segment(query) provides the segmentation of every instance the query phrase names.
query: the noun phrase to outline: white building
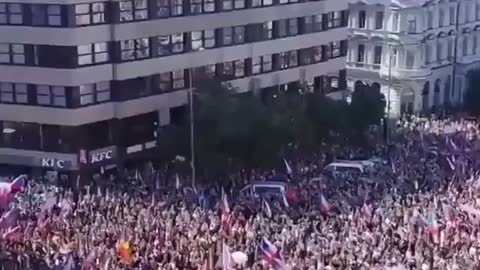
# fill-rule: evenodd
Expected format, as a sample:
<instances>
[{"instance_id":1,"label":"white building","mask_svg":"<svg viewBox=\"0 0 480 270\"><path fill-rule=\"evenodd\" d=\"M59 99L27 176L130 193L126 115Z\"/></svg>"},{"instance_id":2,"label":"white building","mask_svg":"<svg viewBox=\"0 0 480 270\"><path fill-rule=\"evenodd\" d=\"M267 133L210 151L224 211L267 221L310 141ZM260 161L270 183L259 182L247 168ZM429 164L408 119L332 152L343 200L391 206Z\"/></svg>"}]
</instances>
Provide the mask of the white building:
<instances>
[{"instance_id":1,"label":"white building","mask_svg":"<svg viewBox=\"0 0 480 270\"><path fill-rule=\"evenodd\" d=\"M349 89L354 90L357 83L373 84L381 90L390 105L390 116L397 116L402 112L411 113L428 112L441 109L445 106L461 104L464 95L467 71L478 67L480 58L479 40L480 32L480 0L349 0L350 15L349 24L349 52L347 58L347 77Z\"/></svg>"},{"instance_id":2,"label":"white building","mask_svg":"<svg viewBox=\"0 0 480 270\"><path fill-rule=\"evenodd\" d=\"M345 61L347 50L347 29L348 19L347 0L0 0L0 131L0 163L77 172L79 168L96 169L140 156L148 158L157 156L156 138L159 127L170 124L189 111L186 105L188 89L200 79L210 77L229 82L241 91L285 87L295 84L327 93L346 86Z\"/></svg>"}]
</instances>

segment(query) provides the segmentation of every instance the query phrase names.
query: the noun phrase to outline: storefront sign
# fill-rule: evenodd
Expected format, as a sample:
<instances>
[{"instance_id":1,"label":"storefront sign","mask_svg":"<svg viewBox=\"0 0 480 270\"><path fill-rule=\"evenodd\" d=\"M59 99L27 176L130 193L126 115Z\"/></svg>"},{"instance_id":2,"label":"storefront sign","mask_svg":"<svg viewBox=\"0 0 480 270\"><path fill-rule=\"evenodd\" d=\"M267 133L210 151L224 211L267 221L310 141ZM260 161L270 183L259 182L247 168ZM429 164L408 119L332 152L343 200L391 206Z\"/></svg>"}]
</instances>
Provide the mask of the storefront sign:
<instances>
[{"instance_id":1,"label":"storefront sign","mask_svg":"<svg viewBox=\"0 0 480 270\"><path fill-rule=\"evenodd\" d=\"M52 158L43 158L41 161L41 166L44 167L55 168L64 169L65 167L65 161L60 159Z\"/></svg>"},{"instance_id":2,"label":"storefront sign","mask_svg":"<svg viewBox=\"0 0 480 270\"><path fill-rule=\"evenodd\" d=\"M111 146L113 147L109 147L101 149L90 151L89 156L89 163L94 164L106 161L110 161L116 159L117 153L116 149L117 150L116 146Z\"/></svg>"}]
</instances>

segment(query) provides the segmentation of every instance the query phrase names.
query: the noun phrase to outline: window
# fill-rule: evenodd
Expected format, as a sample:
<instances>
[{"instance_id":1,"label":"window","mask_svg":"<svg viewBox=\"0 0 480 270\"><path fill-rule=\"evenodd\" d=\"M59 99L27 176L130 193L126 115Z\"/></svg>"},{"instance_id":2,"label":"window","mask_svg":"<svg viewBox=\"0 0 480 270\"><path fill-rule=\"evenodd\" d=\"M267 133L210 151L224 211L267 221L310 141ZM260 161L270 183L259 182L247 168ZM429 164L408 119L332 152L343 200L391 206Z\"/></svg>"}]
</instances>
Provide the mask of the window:
<instances>
[{"instance_id":1,"label":"window","mask_svg":"<svg viewBox=\"0 0 480 270\"><path fill-rule=\"evenodd\" d=\"M361 44L359 46L358 44L357 57L357 62L361 63L365 62L365 45Z\"/></svg>"},{"instance_id":2,"label":"window","mask_svg":"<svg viewBox=\"0 0 480 270\"><path fill-rule=\"evenodd\" d=\"M427 29L433 29L433 11L429 10L427 12Z\"/></svg>"},{"instance_id":3,"label":"window","mask_svg":"<svg viewBox=\"0 0 480 270\"><path fill-rule=\"evenodd\" d=\"M334 58L342 56L341 46L341 42L339 41L335 41L330 43L331 51L331 58Z\"/></svg>"},{"instance_id":4,"label":"window","mask_svg":"<svg viewBox=\"0 0 480 270\"><path fill-rule=\"evenodd\" d=\"M86 45L82 45L77 47L77 54L78 58L77 62L79 66L95 64L108 62L109 60L108 46L106 42L101 42L103 43L98 43Z\"/></svg>"},{"instance_id":5,"label":"window","mask_svg":"<svg viewBox=\"0 0 480 270\"><path fill-rule=\"evenodd\" d=\"M287 20L288 24L288 34L289 36L293 36L298 34L298 22L297 18L292 18Z\"/></svg>"},{"instance_id":6,"label":"window","mask_svg":"<svg viewBox=\"0 0 480 270\"><path fill-rule=\"evenodd\" d=\"M398 50L394 48L393 50L392 48L391 55L391 66L393 67L397 67L398 63Z\"/></svg>"},{"instance_id":7,"label":"window","mask_svg":"<svg viewBox=\"0 0 480 270\"><path fill-rule=\"evenodd\" d=\"M409 50L407 50L406 53L406 68L409 69L413 69L415 60L415 55L413 51Z\"/></svg>"},{"instance_id":8,"label":"window","mask_svg":"<svg viewBox=\"0 0 480 270\"><path fill-rule=\"evenodd\" d=\"M101 82L93 84L83 85L79 87L80 105L85 105L103 102L111 99L110 90L110 83L107 81L103 81L105 82Z\"/></svg>"},{"instance_id":9,"label":"window","mask_svg":"<svg viewBox=\"0 0 480 270\"><path fill-rule=\"evenodd\" d=\"M214 12L215 10L215 0L190 0L190 10L191 14L197 14Z\"/></svg>"},{"instance_id":10,"label":"window","mask_svg":"<svg viewBox=\"0 0 480 270\"><path fill-rule=\"evenodd\" d=\"M333 11L335 12L330 12L329 15L328 26L329 28L333 28L342 27L342 12L340 11Z\"/></svg>"},{"instance_id":11,"label":"window","mask_svg":"<svg viewBox=\"0 0 480 270\"><path fill-rule=\"evenodd\" d=\"M317 15L305 17L303 19L303 32L306 33L316 32L323 31L323 15L319 14L321 15Z\"/></svg>"},{"instance_id":12,"label":"window","mask_svg":"<svg viewBox=\"0 0 480 270\"><path fill-rule=\"evenodd\" d=\"M158 46L157 49L157 55L160 56L168 55L178 53L184 52L185 48L185 41L184 34L182 33L179 33L175 34L157 37Z\"/></svg>"},{"instance_id":13,"label":"window","mask_svg":"<svg viewBox=\"0 0 480 270\"><path fill-rule=\"evenodd\" d=\"M19 25L23 24L23 19L24 17L23 12L23 6L22 4L12 3L0 3L0 24L6 24Z\"/></svg>"},{"instance_id":14,"label":"window","mask_svg":"<svg viewBox=\"0 0 480 270\"><path fill-rule=\"evenodd\" d=\"M171 72L164 72L166 73L161 73L159 76L159 90L162 92L168 91L172 89L172 83Z\"/></svg>"},{"instance_id":15,"label":"window","mask_svg":"<svg viewBox=\"0 0 480 270\"><path fill-rule=\"evenodd\" d=\"M463 56L467 56L468 54L468 39L469 38L465 37L464 36L462 46L462 50Z\"/></svg>"},{"instance_id":16,"label":"window","mask_svg":"<svg viewBox=\"0 0 480 270\"><path fill-rule=\"evenodd\" d=\"M244 43L245 31L245 27L243 26L237 26L233 27L227 27L223 29L223 45L228 45L239 44Z\"/></svg>"},{"instance_id":17,"label":"window","mask_svg":"<svg viewBox=\"0 0 480 270\"><path fill-rule=\"evenodd\" d=\"M382 60L382 46L375 46L374 51L374 64L381 64Z\"/></svg>"},{"instance_id":18,"label":"window","mask_svg":"<svg viewBox=\"0 0 480 270\"><path fill-rule=\"evenodd\" d=\"M480 20L480 2L477 2L475 5L475 14L476 20Z\"/></svg>"},{"instance_id":19,"label":"window","mask_svg":"<svg viewBox=\"0 0 480 270\"><path fill-rule=\"evenodd\" d=\"M185 88L186 83L185 82L185 74L183 70L175 70L177 71L173 71L172 74L173 89L181 89Z\"/></svg>"},{"instance_id":20,"label":"window","mask_svg":"<svg viewBox=\"0 0 480 270\"><path fill-rule=\"evenodd\" d=\"M439 11L439 19L438 17L439 23L439 27L443 27L444 26L445 18L445 12L444 8L440 8Z\"/></svg>"},{"instance_id":21,"label":"window","mask_svg":"<svg viewBox=\"0 0 480 270\"><path fill-rule=\"evenodd\" d=\"M285 20L279 20L275 22L276 26L276 37L280 38L283 37L289 36L288 30L289 32L289 26L288 28L289 20L287 19L283 19Z\"/></svg>"},{"instance_id":22,"label":"window","mask_svg":"<svg viewBox=\"0 0 480 270\"><path fill-rule=\"evenodd\" d=\"M408 33L415 33L417 32L416 17L414 16L409 15L408 20Z\"/></svg>"},{"instance_id":23,"label":"window","mask_svg":"<svg viewBox=\"0 0 480 270\"><path fill-rule=\"evenodd\" d=\"M252 0L252 7L271 6L273 4L273 0Z\"/></svg>"},{"instance_id":24,"label":"window","mask_svg":"<svg viewBox=\"0 0 480 270\"><path fill-rule=\"evenodd\" d=\"M272 71L272 55L263 55L265 56L254 57L252 60L252 72L253 74L257 74L266 73Z\"/></svg>"},{"instance_id":25,"label":"window","mask_svg":"<svg viewBox=\"0 0 480 270\"><path fill-rule=\"evenodd\" d=\"M296 3L300 1L298 0L279 0L279 4L283 4Z\"/></svg>"},{"instance_id":26,"label":"window","mask_svg":"<svg viewBox=\"0 0 480 270\"><path fill-rule=\"evenodd\" d=\"M155 0L154 5L155 3L156 15L159 18L163 18L173 16L179 16L183 14L183 0Z\"/></svg>"},{"instance_id":27,"label":"window","mask_svg":"<svg viewBox=\"0 0 480 270\"><path fill-rule=\"evenodd\" d=\"M135 21L144 20L148 19L148 11L147 0L124 0L119 2L120 16L120 22L128 22Z\"/></svg>"},{"instance_id":28,"label":"window","mask_svg":"<svg viewBox=\"0 0 480 270\"><path fill-rule=\"evenodd\" d=\"M378 29L383 29L384 13L383 11L378 11L377 13L376 11L375 22L375 29L380 30Z\"/></svg>"},{"instance_id":29,"label":"window","mask_svg":"<svg viewBox=\"0 0 480 270\"><path fill-rule=\"evenodd\" d=\"M360 11L359 12L358 23L358 27L361 28L365 28L366 26L366 11L362 10Z\"/></svg>"},{"instance_id":30,"label":"window","mask_svg":"<svg viewBox=\"0 0 480 270\"><path fill-rule=\"evenodd\" d=\"M26 103L28 102L27 95L27 84L16 83L12 83L0 82L0 102L5 103Z\"/></svg>"},{"instance_id":31,"label":"window","mask_svg":"<svg viewBox=\"0 0 480 270\"><path fill-rule=\"evenodd\" d=\"M77 26L90 25L101 24L106 23L105 10L105 2L99 2L97 3L83 4L79 4L75 5L75 20Z\"/></svg>"},{"instance_id":32,"label":"window","mask_svg":"<svg viewBox=\"0 0 480 270\"><path fill-rule=\"evenodd\" d=\"M62 19L62 7L59 5L31 4L31 11L32 25L41 26L63 26Z\"/></svg>"},{"instance_id":33,"label":"window","mask_svg":"<svg viewBox=\"0 0 480 270\"><path fill-rule=\"evenodd\" d=\"M271 21L267 21L269 22L264 22L262 25L262 30L263 40L269 40L273 38L273 22Z\"/></svg>"},{"instance_id":34,"label":"window","mask_svg":"<svg viewBox=\"0 0 480 270\"><path fill-rule=\"evenodd\" d=\"M227 79L240 78L245 76L245 61L243 60L235 60L237 61L227 62L223 63L223 73L224 79Z\"/></svg>"},{"instance_id":35,"label":"window","mask_svg":"<svg viewBox=\"0 0 480 270\"><path fill-rule=\"evenodd\" d=\"M65 87L61 86L53 86L41 85L37 85L37 104L42 105L46 105L62 107L66 107Z\"/></svg>"},{"instance_id":36,"label":"window","mask_svg":"<svg viewBox=\"0 0 480 270\"><path fill-rule=\"evenodd\" d=\"M394 32L398 32L399 30L399 14L398 12L394 12L392 15L392 31Z\"/></svg>"},{"instance_id":37,"label":"window","mask_svg":"<svg viewBox=\"0 0 480 270\"><path fill-rule=\"evenodd\" d=\"M425 64L429 64L431 61L431 55L432 53L431 46L427 44L425 46Z\"/></svg>"},{"instance_id":38,"label":"window","mask_svg":"<svg viewBox=\"0 0 480 270\"><path fill-rule=\"evenodd\" d=\"M456 16L455 18L456 14L456 9L453 5L451 8L450 6L449 13L449 23L450 25L454 25L455 24Z\"/></svg>"},{"instance_id":39,"label":"window","mask_svg":"<svg viewBox=\"0 0 480 270\"><path fill-rule=\"evenodd\" d=\"M223 0L222 3L222 9L224 10L241 9L245 8L245 0Z\"/></svg>"},{"instance_id":40,"label":"window","mask_svg":"<svg viewBox=\"0 0 480 270\"><path fill-rule=\"evenodd\" d=\"M478 36L476 35L474 35L473 38L472 54L475 55L478 53Z\"/></svg>"},{"instance_id":41,"label":"window","mask_svg":"<svg viewBox=\"0 0 480 270\"><path fill-rule=\"evenodd\" d=\"M126 61L126 60L130 60L148 58L150 55L150 43L148 38L142 38L144 39L125 40L120 42L121 56L121 60Z\"/></svg>"},{"instance_id":42,"label":"window","mask_svg":"<svg viewBox=\"0 0 480 270\"><path fill-rule=\"evenodd\" d=\"M303 49L300 52L299 59L300 57L300 64L303 65L307 65L320 62L324 60L323 51L323 46L317 46L315 47L314 47Z\"/></svg>"},{"instance_id":43,"label":"window","mask_svg":"<svg viewBox=\"0 0 480 270\"><path fill-rule=\"evenodd\" d=\"M291 51L287 52L282 52L278 54L279 58L279 68L281 69L285 69L295 67L299 66L298 65L298 55L297 51Z\"/></svg>"},{"instance_id":44,"label":"window","mask_svg":"<svg viewBox=\"0 0 480 270\"><path fill-rule=\"evenodd\" d=\"M437 47L437 61L440 62L443 60L443 44L440 40L440 42L438 42Z\"/></svg>"},{"instance_id":45,"label":"window","mask_svg":"<svg viewBox=\"0 0 480 270\"><path fill-rule=\"evenodd\" d=\"M464 8L465 22L471 22L472 17L471 16L471 8L472 10L471 3L469 2L464 2Z\"/></svg>"},{"instance_id":46,"label":"window","mask_svg":"<svg viewBox=\"0 0 480 270\"><path fill-rule=\"evenodd\" d=\"M453 40L451 39L448 40L447 51L447 56L449 60L452 59L453 53Z\"/></svg>"},{"instance_id":47,"label":"window","mask_svg":"<svg viewBox=\"0 0 480 270\"><path fill-rule=\"evenodd\" d=\"M25 64L26 62L25 51L25 46L22 44L12 44L0 43L0 63L13 64Z\"/></svg>"},{"instance_id":48,"label":"window","mask_svg":"<svg viewBox=\"0 0 480 270\"><path fill-rule=\"evenodd\" d=\"M206 30L204 31L195 31L191 32L191 47L193 51L200 51L207 48L211 48L215 47L215 32L212 30Z\"/></svg>"}]
</instances>

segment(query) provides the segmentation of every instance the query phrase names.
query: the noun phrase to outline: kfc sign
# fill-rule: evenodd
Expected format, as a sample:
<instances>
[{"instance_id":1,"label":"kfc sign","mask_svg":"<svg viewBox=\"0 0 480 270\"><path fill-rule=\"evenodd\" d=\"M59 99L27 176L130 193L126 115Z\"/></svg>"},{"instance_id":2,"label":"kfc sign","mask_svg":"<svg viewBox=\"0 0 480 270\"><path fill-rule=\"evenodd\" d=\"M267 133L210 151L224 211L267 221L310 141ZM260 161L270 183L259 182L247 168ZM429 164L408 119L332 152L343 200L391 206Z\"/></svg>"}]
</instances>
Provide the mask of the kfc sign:
<instances>
[{"instance_id":1,"label":"kfc sign","mask_svg":"<svg viewBox=\"0 0 480 270\"><path fill-rule=\"evenodd\" d=\"M89 160L90 164L93 164L98 163L104 161L108 161L113 159L116 158L116 147L110 147L108 148L100 149L92 151L89 154Z\"/></svg>"},{"instance_id":2,"label":"kfc sign","mask_svg":"<svg viewBox=\"0 0 480 270\"><path fill-rule=\"evenodd\" d=\"M44 167L55 168L64 169L65 165L65 161L60 159L52 158L43 158L41 161L41 166Z\"/></svg>"}]
</instances>

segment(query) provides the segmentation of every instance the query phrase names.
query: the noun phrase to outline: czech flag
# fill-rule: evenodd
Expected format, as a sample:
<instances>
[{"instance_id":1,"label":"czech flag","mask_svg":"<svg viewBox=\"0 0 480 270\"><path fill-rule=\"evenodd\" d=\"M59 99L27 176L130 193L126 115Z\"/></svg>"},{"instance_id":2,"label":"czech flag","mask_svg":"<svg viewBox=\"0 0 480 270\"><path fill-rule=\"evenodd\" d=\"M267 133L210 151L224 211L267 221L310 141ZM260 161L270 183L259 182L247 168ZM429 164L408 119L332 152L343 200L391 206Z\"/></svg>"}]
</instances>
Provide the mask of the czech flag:
<instances>
[{"instance_id":1,"label":"czech flag","mask_svg":"<svg viewBox=\"0 0 480 270\"><path fill-rule=\"evenodd\" d=\"M287 269L287 268L280 254L280 250L274 245L271 242L264 238L259 244L257 247L257 258L261 260L265 263L269 265L274 269L276 270L280 270Z\"/></svg>"}]
</instances>

